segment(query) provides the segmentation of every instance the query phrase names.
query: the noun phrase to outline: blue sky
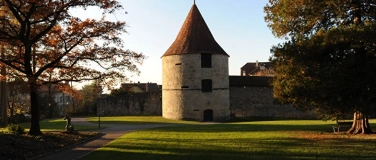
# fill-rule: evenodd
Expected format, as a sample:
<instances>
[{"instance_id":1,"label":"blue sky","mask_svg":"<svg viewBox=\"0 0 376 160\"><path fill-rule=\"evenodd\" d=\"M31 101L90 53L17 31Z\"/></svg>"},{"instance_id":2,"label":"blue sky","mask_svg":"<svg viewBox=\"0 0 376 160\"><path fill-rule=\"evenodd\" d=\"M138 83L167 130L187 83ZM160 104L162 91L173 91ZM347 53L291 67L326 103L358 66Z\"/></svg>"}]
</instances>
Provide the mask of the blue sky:
<instances>
[{"instance_id":1,"label":"blue sky","mask_svg":"<svg viewBox=\"0 0 376 160\"><path fill-rule=\"evenodd\" d=\"M240 68L248 62L263 61L268 61L271 54L270 51L271 46L280 43L282 40L275 38L265 22L263 8L269 0L196 0L196 4L205 20L215 39L230 56L229 61L229 75L240 75ZM141 83L150 82L161 84L162 78L162 67L161 57L175 39L190 9L193 4L193 0L120 0L124 8L124 12L117 12L107 18L125 21L128 25L127 29L128 34L123 35L126 49L144 53L148 57L139 68L141 72L140 76L135 75L129 78L134 82L140 81ZM89 10L79 13L91 18L100 17L98 10ZM125 10L128 14L124 14Z\"/></svg>"}]
</instances>

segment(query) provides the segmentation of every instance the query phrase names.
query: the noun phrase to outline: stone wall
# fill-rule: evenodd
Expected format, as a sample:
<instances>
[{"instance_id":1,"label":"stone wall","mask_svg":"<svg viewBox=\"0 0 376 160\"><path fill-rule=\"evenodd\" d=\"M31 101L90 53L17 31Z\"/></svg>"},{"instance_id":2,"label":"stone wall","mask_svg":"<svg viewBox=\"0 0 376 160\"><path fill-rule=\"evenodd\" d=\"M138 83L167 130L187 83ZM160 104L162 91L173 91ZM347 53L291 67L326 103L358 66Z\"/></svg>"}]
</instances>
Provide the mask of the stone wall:
<instances>
[{"instance_id":1,"label":"stone wall","mask_svg":"<svg viewBox=\"0 0 376 160\"><path fill-rule=\"evenodd\" d=\"M135 115L162 115L161 96L162 96L161 91L153 91L155 92L135 93L130 93L123 95L111 96L107 96L102 98L98 100L97 105L97 110L102 114L100 115L112 116Z\"/></svg>"},{"instance_id":2,"label":"stone wall","mask_svg":"<svg viewBox=\"0 0 376 160\"><path fill-rule=\"evenodd\" d=\"M300 111L295 108L291 105L286 105L274 104L273 89L272 87L262 86L245 86L241 87L230 87L230 107L231 113L235 114L235 116L240 117L249 117L247 116L256 117L274 117L295 118L314 118L317 116L312 112L306 112Z\"/></svg>"},{"instance_id":3,"label":"stone wall","mask_svg":"<svg viewBox=\"0 0 376 160\"><path fill-rule=\"evenodd\" d=\"M229 89L226 90L216 90L212 92L208 92L204 94L201 90L187 90L183 91L179 90L174 90L167 92L163 91L163 99L164 99L162 103L167 103L169 107L165 107L164 108L165 104L163 104L163 117L170 119L179 120L188 120L203 121L205 114L204 115L205 110L213 110L213 117L212 115L214 121L223 121L229 118L230 114L229 105ZM213 100L213 97L217 98L217 100ZM177 97L183 97L181 98L175 98ZM227 106L226 108L222 106Z\"/></svg>"},{"instance_id":4,"label":"stone wall","mask_svg":"<svg viewBox=\"0 0 376 160\"><path fill-rule=\"evenodd\" d=\"M229 90L230 96L230 112L238 117L248 116L257 117L303 118L316 118L315 114L311 112L304 112L298 110L291 105L284 105L274 104L273 91L272 87L269 86L262 83L255 83L258 81L252 80L253 86L244 84L236 83L230 78L234 84L239 84L236 86L231 86ZM125 95L115 96L109 96L102 98L98 101L98 108L101 112L102 115L155 115L162 116L162 91L154 91L156 92L136 93L129 93ZM202 116L202 113L207 107L200 108L188 108L191 110ZM199 106L198 102L191 101L192 104ZM265 80L261 80L258 82L265 82ZM211 105L216 105L216 103L212 103Z\"/></svg>"}]
</instances>

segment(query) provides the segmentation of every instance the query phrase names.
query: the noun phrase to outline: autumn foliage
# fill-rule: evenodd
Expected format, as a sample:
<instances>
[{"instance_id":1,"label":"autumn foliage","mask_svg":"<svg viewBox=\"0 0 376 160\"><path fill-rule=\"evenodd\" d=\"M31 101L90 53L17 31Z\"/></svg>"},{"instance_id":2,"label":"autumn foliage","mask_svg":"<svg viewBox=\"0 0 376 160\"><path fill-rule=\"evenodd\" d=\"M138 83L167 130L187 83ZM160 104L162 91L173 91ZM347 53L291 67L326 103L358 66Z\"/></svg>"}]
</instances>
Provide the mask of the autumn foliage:
<instances>
[{"instance_id":1,"label":"autumn foliage","mask_svg":"<svg viewBox=\"0 0 376 160\"><path fill-rule=\"evenodd\" d=\"M138 53L125 49L124 43L120 36L126 32L126 22L106 20L106 16L122 9L120 2L115 0L25 0L21 1L17 0L0 0L0 41L4 46L3 56L0 60L2 66L5 66L8 70L7 77L19 77L25 80L28 84L31 103L31 112L32 116L30 134L34 135L41 134L39 126L39 113L37 97L37 91L39 86L49 83L57 83L65 81L74 81L97 80L101 84L112 85L119 81L126 79L125 73L138 73L137 64L141 64L144 58L143 54ZM80 19L71 12L72 9L80 9L84 10L89 7L97 7L103 12L103 16L100 20L92 19Z\"/></svg>"}]
</instances>

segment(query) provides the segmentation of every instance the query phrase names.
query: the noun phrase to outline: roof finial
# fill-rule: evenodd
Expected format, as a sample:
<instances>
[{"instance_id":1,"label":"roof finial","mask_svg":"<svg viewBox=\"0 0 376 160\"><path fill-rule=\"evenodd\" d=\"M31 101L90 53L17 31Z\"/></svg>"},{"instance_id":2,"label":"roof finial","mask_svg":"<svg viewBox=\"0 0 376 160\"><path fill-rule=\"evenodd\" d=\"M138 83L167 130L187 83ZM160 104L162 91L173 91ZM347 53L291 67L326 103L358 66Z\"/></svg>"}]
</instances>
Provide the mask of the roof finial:
<instances>
[{"instance_id":1,"label":"roof finial","mask_svg":"<svg viewBox=\"0 0 376 160\"><path fill-rule=\"evenodd\" d=\"M194 5L195 3L195 1L197 0L194 0Z\"/></svg>"}]
</instances>

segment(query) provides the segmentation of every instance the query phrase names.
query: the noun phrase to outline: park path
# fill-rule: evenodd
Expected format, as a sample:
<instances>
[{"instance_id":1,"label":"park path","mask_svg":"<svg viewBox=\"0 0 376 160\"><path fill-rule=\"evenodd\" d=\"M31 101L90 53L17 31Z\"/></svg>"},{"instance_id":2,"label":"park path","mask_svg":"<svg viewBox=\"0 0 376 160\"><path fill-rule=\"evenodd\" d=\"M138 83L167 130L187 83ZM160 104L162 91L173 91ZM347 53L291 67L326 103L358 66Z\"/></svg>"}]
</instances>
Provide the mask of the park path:
<instances>
[{"instance_id":1,"label":"park path","mask_svg":"<svg viewBox=\"0 0 376 160\"><path fill-rule=\"evenodd\" d=\"M78 145L65 149L53 153L43 157L35 158L38 160L68 160L77 159L101 147L114 140L127 133L138 130L154 128L168 126L173 126L170 124L153 124L139 125L117 124L101 124L101 127L106 127L105 129L95 130L89 132L99 132L104 133L104 135L96 139L82 143ZM98 123L91 123L86 121L86 118L72 118L72 125L98 126Z\"/></svg>"}]
</instances>

